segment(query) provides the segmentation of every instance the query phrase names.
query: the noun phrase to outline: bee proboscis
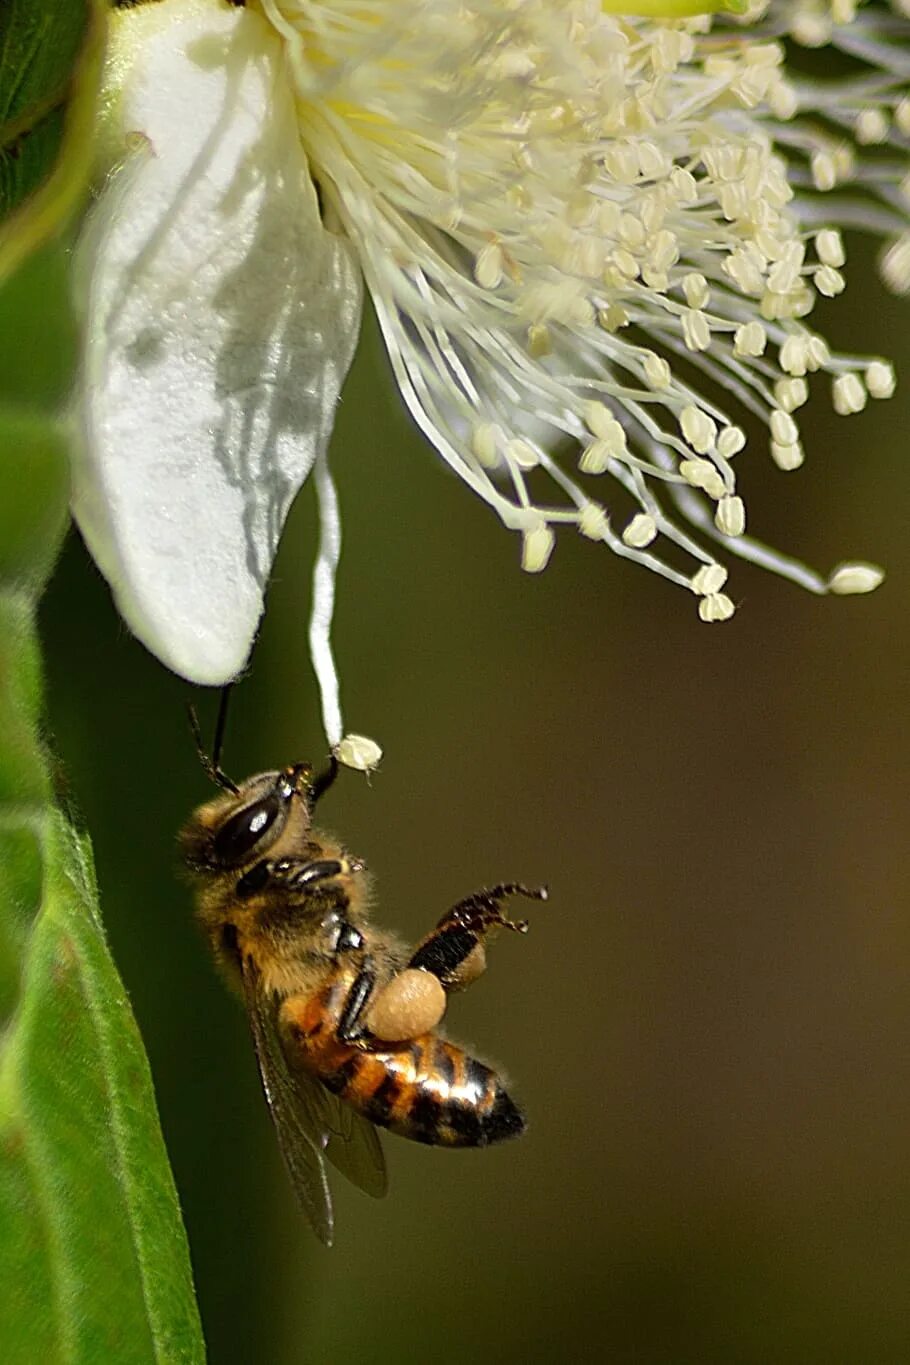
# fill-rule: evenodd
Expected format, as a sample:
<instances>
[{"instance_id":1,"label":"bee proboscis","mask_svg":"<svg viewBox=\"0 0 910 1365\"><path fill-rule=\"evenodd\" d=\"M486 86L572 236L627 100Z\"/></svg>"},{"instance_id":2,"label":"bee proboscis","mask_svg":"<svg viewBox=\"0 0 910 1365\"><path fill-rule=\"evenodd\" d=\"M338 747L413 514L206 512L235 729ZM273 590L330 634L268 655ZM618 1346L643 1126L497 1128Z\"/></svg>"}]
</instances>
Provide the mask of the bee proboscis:
<instances>
[{"instance_id":1,"label":"bee proboscis","mask_svg":"<svg viewBox=\"0 0 910 1365\"><path fill-rule=\"evenodd\" d=\"M475 894L454 906L412 952L367 921L368 884L364 863L348 854L335 838L312 828L312 808L338 772L335 761L318 777L306 763L254 776L237 787L211 760L205 766L224 791L195 811L181 834L181 847L195 881L197 912L218 962L245 999L263 1086L288 1170L303 1208L321 1241L332 1244L333 1215L324 1157L365 1192L378 1197L386 1190L385 1162L375 1126L432 1145L478 1147L520 1136L526 1124L497 1072L436 1031L450 992L466 988L485 968L485 941L498 928L524 931L528 925L507 918L501 904L511 894L546 900L547 891L509 882Z\"/></svg>"}]
</instances>

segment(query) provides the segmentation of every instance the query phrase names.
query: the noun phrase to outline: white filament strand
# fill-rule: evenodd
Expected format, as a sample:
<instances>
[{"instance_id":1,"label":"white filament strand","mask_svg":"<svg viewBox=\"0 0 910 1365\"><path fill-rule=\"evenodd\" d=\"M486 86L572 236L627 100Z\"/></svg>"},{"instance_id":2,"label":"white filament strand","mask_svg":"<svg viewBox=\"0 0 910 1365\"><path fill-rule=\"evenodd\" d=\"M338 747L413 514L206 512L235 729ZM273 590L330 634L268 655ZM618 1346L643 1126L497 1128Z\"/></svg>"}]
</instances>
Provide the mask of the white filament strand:
<instances>
[{"instance_id":1,"label":"white filament strand","mask_svg":"<svg viewBox=\"0 0 910 1365\"><path fill-rule=\"evenodd\" d=\"M316 487L320 524L319 551L314 569L312 606L309 629L309 643L312 663L320 691L323 725L330 749L334 749L343 736L339 681L331 645L331 632L335 595L335 582L341 547L341 528L339 502L326 453L323 449L317 456L312 475Z\"/></svg>"}]
</instances>

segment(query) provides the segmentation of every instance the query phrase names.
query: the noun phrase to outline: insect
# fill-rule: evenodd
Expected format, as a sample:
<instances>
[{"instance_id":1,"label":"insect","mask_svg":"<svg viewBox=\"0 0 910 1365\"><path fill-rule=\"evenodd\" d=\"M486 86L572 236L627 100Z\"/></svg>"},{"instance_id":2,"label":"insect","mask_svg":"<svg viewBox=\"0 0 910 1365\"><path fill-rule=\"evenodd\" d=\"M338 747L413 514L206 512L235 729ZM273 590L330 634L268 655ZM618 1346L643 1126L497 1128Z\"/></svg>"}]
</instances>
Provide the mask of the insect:
<instances>
[{"instance_id":1,"label":"insect","mask_svg":"<svg viewBox=\"0 0 910 1365\"><path fill-rule=\"evenodd\" d=\"M436 1031L451 992L463 989L484 971L487 939L500 928L524 933L528 923L507 918L502 901L515 894L544 901L548 891L509 882L477 893L454 905L413 951L368 922L369 882L365 866L333 837L312 828L313 809L338 774L335 759L321 775L303 763L234 784L218 766L219 737L211 760L204 755L196 726L197 742L208 773L223 792L196 810L180 834L181 847L195 884L197 913L218 962L245 1000L264 1090L287 1167L302 1206L320 1240L331 1246L334 1216L324 1158L367 1193L380 1197L386 1190L385 1164L376 1125L413 1140L440 1146L479 1147L520 1136L526 1121L497 1072Z\"/></svg>"}]
</instances>

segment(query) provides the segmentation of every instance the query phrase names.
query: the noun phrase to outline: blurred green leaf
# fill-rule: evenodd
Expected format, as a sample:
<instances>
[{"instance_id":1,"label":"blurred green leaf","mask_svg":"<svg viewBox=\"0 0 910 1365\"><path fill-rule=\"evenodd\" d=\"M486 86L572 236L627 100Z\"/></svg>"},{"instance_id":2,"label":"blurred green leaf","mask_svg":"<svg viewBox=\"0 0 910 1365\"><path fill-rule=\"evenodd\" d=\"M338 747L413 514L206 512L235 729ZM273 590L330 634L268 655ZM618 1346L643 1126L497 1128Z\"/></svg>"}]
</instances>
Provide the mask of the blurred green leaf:
<instances>
[{"instance_id":1,"label":"blurred green leaf","mask_svg":"<svg viewBox=\"0 0 910 1365\"><path fill-rule=\"evenodd\" d=\"M72 363L72 346L63 346L69 365L57 358L37 377L29 379L27 358L19 366L21 382L0 383L0 1029L0 1360L5 1365L32 1365L36 1362L196 1362L205 1359L185 1236L157 1115L148 1065L131 1009L108 950L100 921L89 847L54 803L52 778L39 730L43 711L40 656L35 628L36 602L58 552L66 524L68 486L65 431L55 415ZM0 351L16 376L15 337L40 336L29 310L38 310L45 339L71 338L62 249L46 247L0 294L0 326L6 333Z\"/></svg>"},{"instance_id":2,"label":"blurred green leaf","mask_svg":"<svg viewBox=\"0 0 910 1365\"><path fill-rule=\"evenodd\" d=\"M12 273L37 247L61 228L86 188L91 161L94 109L103 50L105 11L101 0L4 0L0 6L0 281Z\"/></svg>"},{"instance_id":3,"label":"blurred green leaf","mask_svg":"<svg viewBox=\"0 0 910 1365\"><path fill-rule=\"evenodd\" d=\"M0 578L29 586L46 578L55 559L67 517L67 450L63 433L47 418L7 407L0 402L0 428L7 468L4 472L5 492L0 507Z\"/></svg>"},{"instance_id":4,"label":"blurred green leaf","mask_svg":"<svg viewBox=\"0 0 910 1365\"><path fill-rule=\"evenodd\" d=\"M0 403L48 411L64 404L71 386L77 351L76 327L70 312L59 307L59 301L69 290L68 261L61 250L46 248L31 256L0 289Z\"/></svg>"},{"instance_id":5,"label":"blurred green leaf","mask_svg":"<svg viewBox=\"0 0 910 1365\"><path fill-rule=\"evenodd\" d=\"M41 853L40 909L28 936L14 1026L6 1041L0 1069L0 1137L4 1158L0 1171L0 1278L5 1288L0 1318L0 1345L4 1361L192 1362L204 1359L184 1236L157 1119L147 1063L125 994L108 953L98 919L88 850L57 811L6 808L5 819L33 837ZM0 909L11 916L10 932L21 939L21 905Z\"/></svg>"}]
</instances>

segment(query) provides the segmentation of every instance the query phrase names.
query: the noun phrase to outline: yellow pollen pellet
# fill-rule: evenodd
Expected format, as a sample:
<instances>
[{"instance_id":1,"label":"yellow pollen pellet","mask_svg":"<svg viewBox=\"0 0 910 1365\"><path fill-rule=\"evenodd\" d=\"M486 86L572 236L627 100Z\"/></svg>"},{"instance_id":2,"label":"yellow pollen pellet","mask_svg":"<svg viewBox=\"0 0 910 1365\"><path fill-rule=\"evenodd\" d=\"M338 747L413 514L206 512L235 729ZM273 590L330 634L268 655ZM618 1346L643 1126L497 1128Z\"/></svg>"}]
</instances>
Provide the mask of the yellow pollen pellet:
<instances>
[{"instance_id":1,"label":"yellow pollen pellet","mask_svg":"<svg viewBox=\"0 0 910 1365\"><path fill-rule=\"evenodd\" d=\"M379 990L366 1015L366 1024L371 1033L380 1040L392 1042L415 1038L434 1029L444 1016L447 1000L445 991L439 980L429 972L413 968L406 968Z\"/></svg>"}]
</instances>

